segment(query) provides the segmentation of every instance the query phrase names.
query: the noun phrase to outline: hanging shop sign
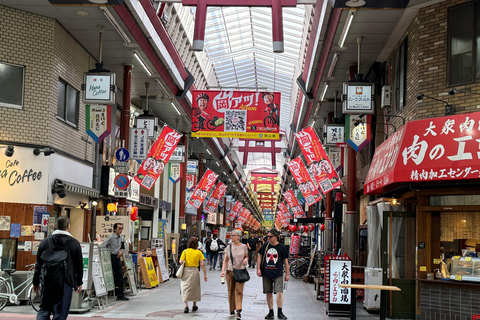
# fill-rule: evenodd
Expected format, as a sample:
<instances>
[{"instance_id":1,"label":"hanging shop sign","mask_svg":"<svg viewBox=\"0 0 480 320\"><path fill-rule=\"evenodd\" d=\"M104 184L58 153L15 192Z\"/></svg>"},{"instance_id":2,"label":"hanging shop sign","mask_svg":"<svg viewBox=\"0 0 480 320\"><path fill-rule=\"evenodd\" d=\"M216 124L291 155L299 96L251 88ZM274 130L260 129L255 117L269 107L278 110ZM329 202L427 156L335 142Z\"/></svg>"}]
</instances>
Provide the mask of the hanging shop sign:
<instances>
[{"instance_id":1,"label":"hanging shop sign","mask_svg":"<svg viewBox=\"0 0 480 320\"><path fill-rule=\"evenodd\" d=\"M259 140L279 140L280 101L282 97L280 92L236 91L218 91L212 90L208 91L192 90L192 94L194 98L192 105L193 112L192 117L192 137L200 137L239 138Z\"/></svg>"},{"instance_id":2,"label":"hanging shop sign","mask_svg":"<svg viewBox=\"0 0 480 320\"><path fill-rule=\"evenodd\" d=\"M127 189L128 194L127 195L127 199L128 201L139 202L140 196L140 184L137 183L133 178L134 177L129 177L130 181L129 187Z\"/></svg>"},{"instance_id":3,"label":"hanging shop sign","mask_svg":"<svg viewBox=\"0 0 480 320\"><path fill-rule=\"evenodd\" d=\"M187 174L186 179L186 191L188 192L192 192L196 185L196 175L191 174Z\"/></svg>"},{"instance_id":4,"label":"hanging shop sign","mask_svg":"<svg viewBox=\"0 0 480 320\"><path fill-rule=\"evenodd\" d=\"M192 205L198 209L203 202L218 178L218 174L214 173L212 170L208 169L205 173L188 201L188 203Z\"/></svg>"},{"instance_id":5,"label":"hanging shop sign","mask_svg":"<svg viewBox=\"0 0 480 320\"><path fill-rule=\"evenodd\" d=\"M116 89L115 82L116 78L115 73L99 72L89 72L84 74L84 91L83 102L87 104L108 104L115 105L115 95Z\"/></svg>"},{"instance_id":6,"label":"hanging shop sign","mask_svg":"<svg viewBox=\"0 0 480 320\"><path fill-rule=\"evenodd\" d=\"M209 212L208 215L207 219L207 223L212 224L217 224L217 213L215 212Z\"/></svg>"},{"instance_id":7,"label":"hanging shop sign","mask_svg":"<svg viewBox=\"0 0 480 320\"><path fill-rule=\"evenodd\" d=\"M148 148L148 133L146 129L130 128L129 144L129 148L130 154L132 160L143 160L147 158Z\"/></svg>"},{"instance_id":8,"label":"hanging shop sign","mask_svg":"<svg viewBox=\"0 0 480 320\"><path fill-rule=\"evenodd\" d=\"M153 185L163 171L165 165L169 160L182 135L173 129L165 125L160 135L151 148L146 160L144 160L135 177L135 181L150 191Z\"/></svg>"},{"instance_id":9,"label":"hanging shop sign","mask_svg":"<svg viewBox=\"0 0 480 320\"><path fill-rule=\"evenodd\" d=\"M209 212L215 212L218 206L226 191L227 187L226 185L221 182L219 182L216 187L212 195L209 199L205 207L205 209Z\"/></svg>"},{"instance_id":10,"label":"hanging shop sign","mask_svg":"<svg viewBox=\"0 0 480 320\"><path fill-rule=\"evenodd\" d=\"M333 167L338 173L342 168L343 170L343 148L335 147L329 147L327 152L328 156L331 161Z\"/></svg>"},{"instance_id":11,"label":"hanging shop sign","mask_svg":"<svg viewBox=\"0 0 480 320\"><path fill-rule=\"evenodd\" d=\"M148 195L142 194L140 194L139 201L140 204L147 206L152 207L156 209L159 206L158 199L154 197Z\"/></svg>"},{"instance_id":12,"label":"hanging shop sign","mask_svg":"<svg viewBox=\"0 0 480 320\"><path fill-rule=\"evenodd\" d=\"M372 83L343 83L343 94L345 97L343 103L343 114L374 114L374 99L375 85Z\"/></svg>"},{"instance_id":13,"label":"hanging shop sign","mask_svg":"<svg viewBox=\"0 0 480 320\"><path fill-rule=\"evenodd\" d=\"M185 146L181 145L183 146L177 146L170 159L170 162L179 162L184 163L185 161Z\"/></svg>"},{"instance_id":14,"label":"hanging shop sign","mask_svg":"<svg viewBox=\"0 0 480 320\"><path fill-rule=\"evenodd\" d=\"M344 125L325 125L325 130L326 134L325 145L328 146L336 146L338 142L339 143L344 143L345 141L345 130Z\"/></svg>"},{"instance_id":15,"label":"hanging shop sign","mask_svg":"<svg viewBox=\"0 0 480 320\"><path fill-rule=\"evenodd\" d=\"M173 182L175 184L181 180L181 164L179 163L169 163L169 180Z\"/></svg>"},{"instance_id":16,"label":"hanging shop sign","mask_svg":"<svg viewBox=\"0 0 480 320\"><path fill-rule=\"evenodd\" d=\"M290 209L293 213L295 218L302 218L305 216L303 211L298 201L293 192L291 189L286 192L283 193L285 199Z\"/></svg>"},{"instance_id":17,"label":"hanging shop sign","mask_svg":"<svg viewBox=\"0 0 480 320\"><path fill-rule=\"evenodd\" d=\"M198 173L198 160L188 160L187 163L187 174L192 174L197 175Z\"/></svg>"},{"instance_id":18,"label":"hanging shop sign","mask_svg":"<svg viewBox=\"0 0 480 320\"><path fill-rule=\"evenodd\" d=\"M358 115L345 115L345 122L347 137L348 137L346 142L357 152L362 150L366 146L367 146L371 139L371 115L366 115L365 121Z\"/></svg>"},{"instance_id":19,"label":"hanging shop sign","mask_svg":"<svg viewBox=\"0 0 480 320\"><path fill-rule=\"evenodd\" d=\"M422 120L410 121L379 146L376 150L367 175L364 188L364 194L381 194L386 186L393 187L401 183L424 182L447 180L468 180L480 178L480 161L479 147L480 131L479 127L480 119L480 113L473 113L426 119Z\"/></svg>"},{"instance_id":20,"label":"hanging shop sign","mask_svg":"<svg viewBox=\"0 0 480 320\"><path fill-rule=\"evenodd\" d=\"M135 127L139 129L143 129L147 131L147 135L149 139L153 140L156 136L156 130L158 122L158 119L152 115L144 114L146 115L141 115L135 118L136 123Z\"/></svg>"},{"instance_id":21,"label":"hanging shop sign","mask_svg":"<svg viewBox=\"0 0 480 320\"><path fill-rule=\"evenodd\" d=\"M297 157L287 163L289 169L296 181L298 186L304 197L308 206L312 205L322 199L322 197L314 183L303 162L301 158Z\"/></svg>"},{"instance_id":22,"label":"hanging shop sign","mask_svg":"<svg viewBox=\"0 0 480 320\"><path fill-rule=\"evenodd\" d=\"M308 165L316 181L324 194L340 186L341 182L328 157L315 131L312 127L307 127L301 131L295 134L295 135L305 157Z\"/></svg>"},{"instance_id":23,"label":"hanging shop sign","mask_svg":"<svg viewBox=\"0 0 480 320\"><path fill-rule=\"evenodd\" d=\"M111 105L86 105L86 131L89 136L97 143L102 142L111 132Z\"/></svg>"}]
</instances>

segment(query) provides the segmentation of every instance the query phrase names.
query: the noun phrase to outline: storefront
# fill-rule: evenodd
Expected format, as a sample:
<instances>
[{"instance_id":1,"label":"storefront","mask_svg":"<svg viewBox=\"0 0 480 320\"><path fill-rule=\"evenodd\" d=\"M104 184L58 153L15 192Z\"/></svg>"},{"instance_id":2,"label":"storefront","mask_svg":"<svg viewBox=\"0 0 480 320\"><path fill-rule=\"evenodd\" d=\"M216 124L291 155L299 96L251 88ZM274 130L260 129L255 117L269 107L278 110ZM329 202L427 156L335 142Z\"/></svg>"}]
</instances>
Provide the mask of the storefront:
<instances>
[{"instance_id":1,"label":"storefront","mask_svg":"<svg viewBox=\"0 0 480 320\"><path fill-rule=\"evenodd\" d=\"M441 315L467 317L480 313L480 265L476 257L480 247L480 199L480 113L471 113L408 122L397 132L376 149L364 187L365 194L384 196L370 203L367 209L369 254L367 260L367 267L381 267L383 271L383 284L402 287L402 292L392 294L389 304L393 317L408 318L413 310L419 320Z\"/></svg>"}]
</instances>

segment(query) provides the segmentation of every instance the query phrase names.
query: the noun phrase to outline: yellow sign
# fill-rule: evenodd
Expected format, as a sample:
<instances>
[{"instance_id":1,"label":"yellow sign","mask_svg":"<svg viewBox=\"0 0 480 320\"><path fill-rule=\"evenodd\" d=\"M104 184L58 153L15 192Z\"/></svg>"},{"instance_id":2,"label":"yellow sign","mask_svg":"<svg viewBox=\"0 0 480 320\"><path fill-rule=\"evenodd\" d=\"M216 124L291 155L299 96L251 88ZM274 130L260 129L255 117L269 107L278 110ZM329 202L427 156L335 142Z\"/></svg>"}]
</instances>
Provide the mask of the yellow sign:
<instances>
[{"instance_id":1,"label":"yellow sign","mask_svg":"<svg viewBox=\"0 0 480 320\"><path fill-rule=\"evenodd\" d=\"M184 222L181 226L181 227L182 230L186 230L187 228L186 222L185 224Z\"/></svg>"},{"instance_id":2,"label":"yellow sign","mask_svg":"<svg viewBox=\"0 0 480 320\"><path fill-rule=\"evenodd\" d=\"M191 135L193 137L197 137L210 138L215 137L224 138L222 137L229 138L251 139L270 140L279 140L279 133L266 133L244 132L228 132L214 131L208 132L204 131L198 132L193 132L192 130Z\"/></svg>"},{"instance_id":3,"label":"yellow sign","mask_svg":"<svg viewBox=\"0 0 480 320\"><path fill-rule=\"evenodd\" d=\"M467 262L468 261L472 261L472 257L465 257L465 261Z\"/></svg>"},{"instance_id":4,"label":"yellow sign","mask_svg":"<svg viewBox=\"0 0 480 320\"><path fill-rule=\"evenodd\" d=\"M460 281L462 281L462 276L460 275L455 275L455 280Z\"/></svg>"},{"instance_id":5,"label":"yellow sign","mask_svg":"<svg viewBox=\"0 0 480 320\"><path fill-rule=\"evenodd\" d=\"M426 272L427 270L426 266L420 266L420 271L422 271Z\"/></svg>"},{"instance_id":6,"label":"yellow sign","mask_svg":"<svg viewBox=\"0 0 480 320\"><path fill-rule=\"evenodd\" d=\"M440 264L441 263L441 259L433 259L433 264Z\"/></svg>"},{"instance_id":7,"label":"yellow sign","mask_svg":"<svg viewBox=\"0 0 480 320\"><path fill-rule=\"evenodd\" d=\"M460 259L460 256L455 256L451 258L454 260Z\"/></svg>"},{"instance_id":8,"label":"yellow sign","mask_svg":"<svg viewBox=\"0 0 480 320\"><path fill-rule=\"evenodd\" d=\"M157 286L158 284L158 279L156 274L155 269L152 258L150 257L145 257L146 270L148 275L148 277L151 287Z\"/></svg>"},{"instance_id":9,"label":"yellow sign","mask_svg":"<svg viewBox=\"0 0 480 320\"><path fill-rule=\"evenodd\" d=\"M262 224L262 226L266 228L271 228L269 229L273 228L273 223L275 222L271 221L263 221Z\"/></svg>"}]
</instances>

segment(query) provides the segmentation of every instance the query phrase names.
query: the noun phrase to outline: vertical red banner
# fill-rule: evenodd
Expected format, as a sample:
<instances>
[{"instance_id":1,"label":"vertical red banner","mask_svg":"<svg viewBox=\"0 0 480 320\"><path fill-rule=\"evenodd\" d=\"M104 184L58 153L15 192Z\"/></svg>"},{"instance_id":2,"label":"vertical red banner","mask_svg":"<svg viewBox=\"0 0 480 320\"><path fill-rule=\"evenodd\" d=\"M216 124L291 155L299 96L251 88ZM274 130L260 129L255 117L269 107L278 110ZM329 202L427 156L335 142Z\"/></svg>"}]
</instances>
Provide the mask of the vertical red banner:
<instances>
[{"instance_id":1,"label":"vertical red banner","mask_svg":"<svg viewBox=\"0 0 480 320\"><path fill-rule=\"evenodd\" d=\"M237 215L238 215L240 211L243 206L243 203L237 200L235 204L230 212L229 216L227 218L231 221L233 221Z\"/></svg>"},{"instance_id":2,"label":"vertical red banner","mask_svg":"<svg viewBox=\"0 0 480 320\"><path fill-rule=\"evenodd\" d=\"M301 158L297 157L289 162L287 164L301 191L303 195L308 206L312 205L322 199L322 197L318 190L315 186L310 175L307 170Z\"/></svg>"},{"instance_id":3,"label":"vertical red banner","mask_svg":"<svg viewBox=\"0 0 480 320\"><path fill-rule=\"evenodd\" d=\"M209 212L214 212L218 206L221 200L225 193L227 188L226 185L221 182L219 182L212 195L206 205L205 209Z\"/></svg>"},{"instance_id":4,"label":"vertical red banner","mask_svg":"<svg viewBox=\"0 0 480 320\"><path fill-rule=\"evenodd\" d=\"M293 190L289 190L283 194L285 199L293 213L295 218L301 218L305 216L303 210L299 204L298 201L293 192Z\"/></svg>"},{"instance_id":5,"label":"vertical red banner","mask_svg":"<svg viewBox=\"0 0 480 320\"><path fill-rule=\"evenodd\" d=\"M207 195L215 183L219 175L215 173L211 170L209 168L205 173L195 189L195 190L189 200L188 203L192 205L197 209L201 206Z\"/></svg>"}]
</instances>

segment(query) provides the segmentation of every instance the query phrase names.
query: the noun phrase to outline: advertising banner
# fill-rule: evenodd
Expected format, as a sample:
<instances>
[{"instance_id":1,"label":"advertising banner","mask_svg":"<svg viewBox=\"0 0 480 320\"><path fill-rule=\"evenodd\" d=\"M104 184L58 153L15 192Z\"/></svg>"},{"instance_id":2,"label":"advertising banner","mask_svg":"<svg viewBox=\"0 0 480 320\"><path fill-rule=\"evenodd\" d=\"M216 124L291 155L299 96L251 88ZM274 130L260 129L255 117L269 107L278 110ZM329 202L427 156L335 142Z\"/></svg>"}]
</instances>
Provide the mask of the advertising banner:
<instances>
[{"instance_id":1,"label":"advertising banner","mask_svg":"<svg viewBox=\"0 0 480 320\"><path fill-rule=\"evenodd\" d=\"M89 136L97 143L102 141L110 134L111 130L111 105L86 105L86 131Z\"/></svg>"},{"instance_id":2,"label":"advertising banner","mask_svg":"<svg viewBox=\"0 0 480 320\"><path fill-rule=\"evenodd\" d=\"M188 201L188 203L192 205L198 209L202 204L208 194L219 176L211 170L209 168L205 173L195 189L192 195Z\"/></svg>"},{"instance_id":3,"label":"advertising banner","mask_svg":"<svg viewBox=\"0 0 480 320\"><path fill-rule=\"evenodd\" d=\"M315 131L312 127L308 127L295 134L304 155L315 179L324 194L340 186L341 182L328 157Z\"/></svg>"},{"instance_id":4,"label":"advertising banner","mask_svg":"<svg viewBox=\"0 0 480 320\"><path fill-rule=\"evenodd\" d=\"M221 138L225 137L261 140L279 140L279 125L281 92L239 91L194 90L193 90L191 95L195 98L192 104L192 137L217 137Z\"/></svg>"},{"instance_id":5,"label":"advertising banner","mask_svg":"<svg viewBox=\"0 0 480 320\"><path fill-rule=\"evenodd\" d=\"M196 185L196 175L191 175L187 174L186 179L186 186L187 192L192 192Z\"/></svg>"},{"instance_id":6,"label":"advertising banner","mask_svg":"<svg viewBox=\"0 0 480 320\"><path fill-rule=\"evenodd\" d=\"M209 212L215 212L219 204L225 193L226 192L227 186L221 182L219 182L212 195L208 201L205 207L205 209Z\"/></svg>"},{"instance_id":7,"label":"advertising banner","mask_svg":"<svg viewBox=\"0 0 480 320\"><path fill-rule=\"evenodd\" d=\"M153 185L163 171L165 165L168 161L174 151L177 144L182 136L182 134L165 125L160 135L153 145L149 152L146 160L144 160L134 179L139 184L149 190L153 187Z\"/></svg>"},{"instance_id":8,"label":"advertising banner","mask_svg":"<svg viewBox=\"0 0 480 320\"><path fill-rule=\"evenodd\" d=\"M243 203L239 201L236 201L234 205L227 218L228 220L233 221L237 215L238 215L240 211L243 206Z\"/></svg>"},{"instance_id":9,"label":"advertising banner","mask_svg":"<svg viewBox=\"0 0 480 320\"><path fill-rule=\"evenodd\" d=\"M293 192L291 189L289 190L283 194L286 201L288 205L294 214L295 219L296 218L302 218L304 217L304 213L298 201Z\"/></svg>"},{"instance_id":10,"label":"advertising banner","mask_svg":"<svg viewBox=\"0 0 480 320\"><path fill-rule=\"evenodd\" d=\"M282 215L285 217L283 218L290 219L291 217L291 216L285 203L284 202L280 202L278 205L279 208L282 213Z\"/></svg>"},{"instance_id":11,"label":"advertising banner","mask_svg":"<svg viewBox=\"0 0 480 320\"><path fill-rule=\"evenodd\" d=\"M315 186L301 158L297 157L289 162L287 164L290 171L295 179L299 188L303 195L308 206L312 205L322 199L322 197L318 190Z\"/></svg>"}]
</instances>

